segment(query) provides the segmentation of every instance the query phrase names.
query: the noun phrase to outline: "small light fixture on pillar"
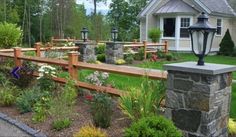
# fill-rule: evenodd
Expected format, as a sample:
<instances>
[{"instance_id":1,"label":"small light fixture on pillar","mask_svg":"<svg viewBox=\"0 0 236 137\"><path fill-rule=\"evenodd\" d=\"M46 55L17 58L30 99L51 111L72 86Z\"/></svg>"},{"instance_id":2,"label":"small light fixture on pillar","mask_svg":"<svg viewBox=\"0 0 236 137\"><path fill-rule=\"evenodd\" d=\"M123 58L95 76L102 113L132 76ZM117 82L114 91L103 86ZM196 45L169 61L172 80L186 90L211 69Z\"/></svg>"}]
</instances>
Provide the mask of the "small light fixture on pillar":
<instances>
[{"instance_id":1,"label":"small light fixture on pillar","mask_svg":"<svg viewBox=\"0 0 236 137\"><path fill-rule=\"evenodd\" d=\"M87 28L86 27L83 27L82 31L81 29L81 36L83 41L86 42L88 38L88 32L89 32Z\"/></svg>"},{"instance_id":2,"label":"small light fixture on pillar","mask_svg":"<svg viewBox=\"0 0 236 137\"><path fill-rule=\"evenodd\" d=\"M118 30L116 28L112 28L111 33L111 37L114 43L117 39L118 37Z\"/></svg>"},{"instance_id":3,"label":"small light fixture on pillar","mask_svg":"<svg viewBox=\"0 0 236 137\"><path fill-rule=\"evenodd\" d=\"M188 29L191 36L192 46L192 50L194 53L199 59L197 65L203 66L204 64L204 57L211 51L212 43L216 30L216 28L211 27L211 26L208 21L208 17L203 11L202 13L198 18L198 19L197 23L189 27Z\"/></svg>"}]
</instances>

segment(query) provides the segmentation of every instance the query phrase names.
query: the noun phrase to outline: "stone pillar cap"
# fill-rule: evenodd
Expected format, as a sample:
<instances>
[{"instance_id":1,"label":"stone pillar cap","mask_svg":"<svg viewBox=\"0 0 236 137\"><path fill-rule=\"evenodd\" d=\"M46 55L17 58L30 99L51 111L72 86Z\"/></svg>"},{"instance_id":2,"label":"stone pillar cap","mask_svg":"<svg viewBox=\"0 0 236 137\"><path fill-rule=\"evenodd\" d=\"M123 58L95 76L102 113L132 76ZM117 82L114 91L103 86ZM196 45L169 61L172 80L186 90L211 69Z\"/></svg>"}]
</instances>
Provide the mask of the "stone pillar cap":
<instances>
[{"instance_id":1,"label":"stone pillar cap","mask_svg":"<svg viewBox=\"0 0 236 137\"><path fill-rule=\"evenodd\" d=\"M164 69L167 70L177 71L186 72L202 74L213 75L215 75L230 72L236 71L236 66L230 65L215 64L211 63L205 63L205 65L203 66L199 66L198 67L197 62L181 62L183 63L178 63L168 64L164 65Z\"/></svg>"}]
</instances>

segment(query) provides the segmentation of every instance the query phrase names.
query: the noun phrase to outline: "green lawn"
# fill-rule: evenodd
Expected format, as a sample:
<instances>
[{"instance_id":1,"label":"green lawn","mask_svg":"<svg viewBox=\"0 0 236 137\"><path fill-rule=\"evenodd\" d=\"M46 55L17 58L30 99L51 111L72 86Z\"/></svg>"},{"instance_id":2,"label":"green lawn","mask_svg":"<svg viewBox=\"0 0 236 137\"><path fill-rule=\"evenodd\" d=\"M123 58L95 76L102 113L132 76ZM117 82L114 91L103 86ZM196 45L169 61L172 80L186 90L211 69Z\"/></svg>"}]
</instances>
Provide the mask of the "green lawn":
<instances>
[{"instance_id":1,"label":"green lawn","mask_svg":"<svg viewBox=\"0 0 236 137\"><path fill-rule=\"evenodd\" d=\"M136 77L127 76L116 74L110 74L109 81L109 82L117 88L122 90L126 90L132 88L139 88L142 81L142 78ZM166 61L150 62L145 62L141 64L135 65L135 66L139 67L157 69L163 69L163 65L166 64L178 62L191 61L197 61L197 58L192 54L178 54L178 55L180 59L177 61L170 62ZM210 56L206 57L205 62L211 63L224 64L232 65L236 65L236 57L230 57L220 56L216 55L218 56ZM232 94L231 113L230 112L231 117L235 118L236 120L236 83L233 84ZM84 78L88 75L94 71L86 70L80 70L79 77L81 81L84 81ZM235 79L236 81L236 72L234 72L233 75L233 79Z\"/></svg>"}]
</instances>

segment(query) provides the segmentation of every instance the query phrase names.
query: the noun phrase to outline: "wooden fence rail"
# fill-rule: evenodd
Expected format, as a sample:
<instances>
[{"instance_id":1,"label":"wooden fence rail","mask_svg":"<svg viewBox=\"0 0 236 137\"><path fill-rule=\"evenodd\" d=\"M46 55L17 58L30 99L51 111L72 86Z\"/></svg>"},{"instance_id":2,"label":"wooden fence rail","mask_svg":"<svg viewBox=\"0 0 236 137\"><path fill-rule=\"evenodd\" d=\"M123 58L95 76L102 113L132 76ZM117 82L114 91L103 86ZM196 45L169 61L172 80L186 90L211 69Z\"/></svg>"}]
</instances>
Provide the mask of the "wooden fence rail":
<instances>
[{"instance_id":1,"label":"wooden fence rail","mask_svg":"<svg viewBox=\"0 0 236 137\"><path fill-rule=\"evenodd\" d=\"M14 54L10 53L4 53L0 52L0 57L14 58L15 66L19 66L18 67L22 66L22 62L23 60L28 61L51 64L66 67L68 68L68 72L73 79L77 81L76 86L100 92L106 92L117 96L121 96L124 92L120 90L108 87L100 86L98 86L83 82L79 81L78 77L78 73L80 69L87 69L114 73L131 76L136 76L141 77L146 76L150 78L151 79L160 79L164 80L167 79L167 72L158 70L150 69L145 69L134 67L121 66L102 64L91 64L82 62L78 62L78 55L80 55L76 52L72 52L68 53L68 61L59 59L53 59L49 58L37 57L26 56L21 53L26 50L19 48L14 48ZM61 83L66 83L66 80L62 78L54 78L55 81ZM37 72L36 74L35 72L34 76L38 76Z\"/></svg>"}]
</instances>

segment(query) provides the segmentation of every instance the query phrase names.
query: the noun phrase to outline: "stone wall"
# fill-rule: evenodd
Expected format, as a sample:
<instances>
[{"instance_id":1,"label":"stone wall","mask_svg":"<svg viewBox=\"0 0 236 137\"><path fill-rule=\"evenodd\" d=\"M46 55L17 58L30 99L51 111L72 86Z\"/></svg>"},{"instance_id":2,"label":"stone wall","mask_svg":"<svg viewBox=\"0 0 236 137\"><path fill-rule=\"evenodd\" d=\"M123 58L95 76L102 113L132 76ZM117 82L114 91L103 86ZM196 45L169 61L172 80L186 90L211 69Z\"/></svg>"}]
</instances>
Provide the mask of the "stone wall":
<instances>
[{"instance_id":1,"label":"stone wall","mask_svg":"<svg viewBox=\"0 0 236 137\"><path fill-rule=\"evenodd\" d=\"M166 98L166 110L165 115L174 122L175 125L184 132L185 137L228 137L227 129L227 125L229 116L231 97L231 93L232 73L226 73L214 75L201 74L195 73L176 71L169 70L168 73L167 87Z\"/></svg>"},{"instance_id":2,"label":"stone wall","mask_svg":"<svg viewBox=\"0 0 236 137\"><path fill-rule=\"evenodd\" d=\"M124 58L123 53L123 45L119 43L115 42L108 42L110 43L106 43L106 48L105 52L106 56L106 63L111 64L115 64L116 62L116 60L121 59L123 59Z\"/></svg>"}]
</instances>

